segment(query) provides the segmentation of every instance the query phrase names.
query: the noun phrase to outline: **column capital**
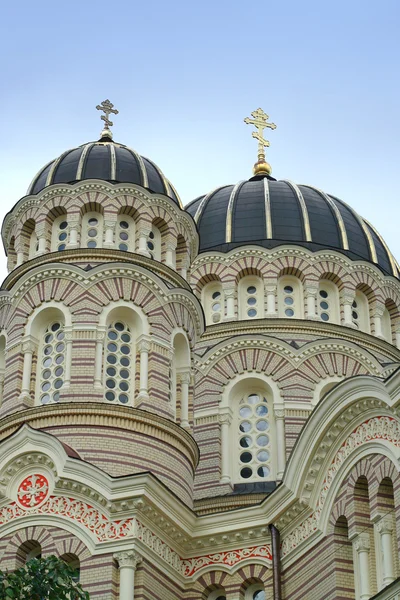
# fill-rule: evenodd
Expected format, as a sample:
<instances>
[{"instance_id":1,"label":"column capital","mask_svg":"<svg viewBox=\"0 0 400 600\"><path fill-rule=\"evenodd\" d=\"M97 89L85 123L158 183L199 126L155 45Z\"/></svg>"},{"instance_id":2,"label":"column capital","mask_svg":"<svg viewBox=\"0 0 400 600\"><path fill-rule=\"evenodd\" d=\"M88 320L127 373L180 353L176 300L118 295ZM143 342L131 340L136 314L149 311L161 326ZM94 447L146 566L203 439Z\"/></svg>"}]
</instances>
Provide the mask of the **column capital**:
<instances>
[{"instance_id":1,"label":"column capital","mask_svg":"<svg viewBox=\"0 0 400 600\"><path fill-rule=\"evenodd\" d=\"M218 414L218 420L220 425L227 424L225 425L230 425L232 421L232 413L231 409L227 408L229 409L225 409Z\"/></svg>"},{"instance_id":2,"label":"column capital","mask_svg":"<svg viewBox=\"0 0 400 600\"><path fill-rule=\"evenodd\" d=\"M393 531L393 521L391 515L385 515L376 525L377 529L380 534L391 534Z\"/></svg>"},{"instance_id":3,"label":"column capital","mask_svg":"<svg viewBox=\"0 0 400 600\"><path fill-rule=\"evenodd\" d=\"M191 371L190 369L186 369L184 370L179 370L178 373L182 383L189 384L190 384L191 380Z\"/></svg>"},{"instance_id":4,"label":"column capital","mask_svg":"<svg viewBox=\"0 0 400 600\"><path fill-rule=\"evenodd\" d=\"M226 298L230 297L234 297L235 295L236 290L235 287L224 287L223 285L223 291Z\"/></svg>"},{"instance_id":5,"label":"column capital","mask_svg":"<svg viewBox=\"0 0 400 600\"><path fill-rule=\"evenodd\" d=\"M137 551L133 550L125 550L127 551L122 551L114 553L113 557L118 561L119 567L120 569L126 567L131 568L135 570L140 562L142 561L142 557Z\"/></svg>"},{"instance_id":6,"label":"column capital","mask_svg":"<svg viewBox=\"0 0 400 600\"><path fill-rule=\"evenodd\" d=\"M342 295L342 303L345 305L352 305L353 301L354 303L355 295L355 291L353 292L348 291Z\"/></svg>"},{"instance_id":7,"label":"column capital","mask_svg":"<svg viewBox=\"0 0 400 600\"><path fill-rule=\"evenodd\" d=\"M355 550L359 553L365 552L369 552L370 550L370 536L368 532L363 532L365 533L360 533L354 540L353 542Z\"/></svg>"},{"instance_id":8,"label":"column capital","mask_svg":"<svg viewBox=\"0 0 400 600\"><path fill-rule=\"evenodd\" d=\"M317 296L319 288L317 286L309 284L305 286L304 290L307 296Z\"/></svg>"},{"instance_id":9,"label":"column capital","mask_svg":"<svg viewBox=\"0 0 400 600\"><path fill-rule=\"evenodd\" d=\"M22 343L22 351L24 354L29 352L32 353L33 353L36 347L36 345L32 339L25 339Z\"/></svg>"},{"instance_id":10,"label":"column capital","mask_svg":"<svg viewBox=\"0 0 400 600\"><path fill-rule=\"evenodd\" d=\"M144 335L142 335L138 338L137 343L138 351L141 352L149 352L151 348L151 341L149 337Z\"/></svg>"},{"instance_id":11,"label":"column capital","mask_svg":"<svg viewBox=\"0 0 400 600\"><path fill-rule=\"evenodd\" d=\"M278 406L274 407L274 416L276 420L283 419L285 418L285 411L284 406Z\"/></svg>"}]
</instances>

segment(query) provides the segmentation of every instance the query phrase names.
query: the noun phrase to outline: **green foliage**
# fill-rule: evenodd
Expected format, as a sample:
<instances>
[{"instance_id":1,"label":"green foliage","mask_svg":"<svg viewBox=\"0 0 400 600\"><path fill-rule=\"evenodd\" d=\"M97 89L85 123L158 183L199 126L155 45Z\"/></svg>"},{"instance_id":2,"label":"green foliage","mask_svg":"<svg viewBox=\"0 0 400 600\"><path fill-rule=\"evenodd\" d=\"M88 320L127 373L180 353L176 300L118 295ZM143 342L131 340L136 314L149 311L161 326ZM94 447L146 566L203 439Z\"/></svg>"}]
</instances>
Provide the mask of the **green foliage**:
<instances>
[{"instance_id":1,"label":"green foliage","mask_svg":"<svg viewBox=\"0 0 400 600\"><path fill-rule=\"evenodd\" d=\"M55 556L51 556L41 559L35 558L31 560L23 567L9 573L0 570L0 600L90 600L88 592L83 591L79 583L73 580L76 574L74 569L63 561Z\"/></svg>"}]
</instances>

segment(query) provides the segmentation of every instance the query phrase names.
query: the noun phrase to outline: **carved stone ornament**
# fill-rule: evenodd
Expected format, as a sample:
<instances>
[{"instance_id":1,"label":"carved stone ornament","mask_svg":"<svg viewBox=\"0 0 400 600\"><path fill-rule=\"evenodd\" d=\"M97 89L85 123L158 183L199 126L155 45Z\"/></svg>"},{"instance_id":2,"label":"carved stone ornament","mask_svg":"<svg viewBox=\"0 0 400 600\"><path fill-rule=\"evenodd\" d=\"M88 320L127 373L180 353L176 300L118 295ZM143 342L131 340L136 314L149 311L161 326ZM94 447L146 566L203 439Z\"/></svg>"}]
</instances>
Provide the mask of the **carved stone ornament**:
<instances>
[{"instance_id":1,"label":"carved stone ornament","mask_svg":"<svg viewBox=\"0 0 400 600\"><path fill-rule=\"evenodd\" d=\"M138 564L142 561L142 556L134 550L128 550L124 551L118 552L114 554L114 558L118 561L119 569L127 567L134 569L136 569Z\"/></svg>"},{"instance_id":2,"label":"carved stone ornament","mask_svg":"<svg viewBox=\"0 0 400 600\"><path fill-rule=\"evenodd\" d=\"M219 422L221 425L225 424L229 426L232 420L232 416L230 414L226 413L220 413L218 416Z\"/></svg>"},{"instance_id":3,"label":"carved stone ornament","mask_svg":"<svg viewBox=\"0 0 400 600\"><path fill-rule=\"evenodd\" d=\"M377 531L382 535L387 534L391 534L393 531L393 521L391 515L386 515L377 523L376 528L377 526Z\"/></svg>"},{"instance_id":4,"label":"carved stone ornament","mask_svg":"<svg viewBox=\"0 0 400 600\"><path fill-rule=\"evenodd\" d=\"M370 550L370 538L369 533L360 533L354 541L353 543L355 550L359 553L365 552L369 552Z\"/></svg>"},{"instance_id":5,"label":"carved stone ornament","mask_svg":"<svg viewBox=\"0 0 400 600\"><path fill-rule=\"evenodd\" d=\"M35 473L25 478L18 487L17 496L18 503L25 508L33 508L38 506L45 501L49 493L49 483L47 478L42 474Z\"/></svg>"}]
</instances>

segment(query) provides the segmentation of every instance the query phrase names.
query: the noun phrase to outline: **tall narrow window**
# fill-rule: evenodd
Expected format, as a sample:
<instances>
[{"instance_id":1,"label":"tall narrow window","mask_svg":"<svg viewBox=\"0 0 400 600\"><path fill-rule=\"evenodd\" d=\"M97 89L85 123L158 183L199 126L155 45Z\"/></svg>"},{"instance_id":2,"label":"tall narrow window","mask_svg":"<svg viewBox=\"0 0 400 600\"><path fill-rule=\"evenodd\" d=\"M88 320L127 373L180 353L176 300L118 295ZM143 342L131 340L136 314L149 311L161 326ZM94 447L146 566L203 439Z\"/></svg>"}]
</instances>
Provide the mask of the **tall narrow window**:
<instances>
[{"instance_id":1,"label":"tall narrow window","mask_svg":"<svg viewBox=\"0 0 400 600\"><path fill-rule=\"evenodd\" d=\"M63 216L59 217L54 221L52 229L52 240L51 247L52 251L62 251L66 249L67 239L67 233L68 223L64 214Z\"/></svg>"},{"instance_id":2,"label":"tall narrow window","mask_svg":"<svg viewBox=\"0 0 400 600\"><path fill-rule=\"evenodd\" d=\"M236 420L237 424L236 451L238 459L237 465L238 475L238 481L244 483L250 481L263 481L273 479L271 460L271 432L268 399L261 393L254 392L244 395L237 406Z\"/></svg>"},{"instance_id":3,"label":"tall narrow window","mask_svg":"<svg viewBox=\"0 0 400 600\"><path fill-rule=\"evenodd\" d=\"M385 306L382 316L382 333L386 341L387 341L392 344L392 326L390 314L387 308Z\"/></svg>"},{"instance_id":4,"label":"tall narrow window","mask_svg":"<svg viewBox=\"0 0 400 600\"><path fill-rule=\"evenodd\" d=\"M101 248L103 244L103 218L101 214L96 212L92 212L84 214L82 221L82 225L81 246L89 248Z\"/></svg>"},{"instance_id":5,"label":"tall narrow window","mask_svg":"<svg viewBox=\"0 0 400 600\"><path fill-rule=\"evenodd\" d=\"M318 306L318 313L322 321L335 323L339 323L339 298L337 286L333 283L331 281L321 280L319 285L319 289L317 302Z\"/></svg>"},{"instance_id":6,"label":"tall narrow window","mask_svg":"<svg viewBox=\"0 0 400 600\"><path fill-rule=\"evenodd\" d=\"M119 250L124 251L135 252L135 222L132 217L123 214L118 216L117 229L117 246Z\"/></svg>"},{"instance_id":7,"label":"tall narrow window","mask_svg":"<svg viewBox=\"0 0 400 600\"><path fill-rule=\"evenodd\" d=\"M262 281L259 277L253 276L247 276L239 281L239 310L241 319L254 319L263 318L264 314L264 298Z\"/></svg>"},{"instance_id":8,"label":"tall narrow window","mask_svg":"<svg viewBox=\"0 0 400 600\"><path fill-rule=\"evenodd\" d=\"M368 300L364 293L358 290L357 290L355 298L352 305L352 318L354 323L358 329L367 333L371 333L370 332L369 305Z\"/></svg>"},{"instance_id":9,"label":"tall narrow window","mask_svg":"<svg viewBox=\"0 0 400 600\"><path fill-rule=\"evenodd\" d=\"M202 289L202 299L205 312L207 325L215 324L221 322L223 318L224 308L224 299L222 285L220 282L210 282Z\"/></svg>"},{"instance_id":10,"label":"tall narrow window","mask_svg":"<svg viewBox=\"0 0 400 600\"><path fill-rule=\"evenodd\" d=\"M152 258L158 261L161 261L161 234L159 229L154 225L152 225L152 228L149 234L147 245L148 250Z\"/></svg>"},{"instance_id":11,"label":"tall narrow window","mask_svg":"<svg viewBox=\"0 0 400 600\"><path fill-rule=\"evenodd\" d=\"M63 324L59 321L55 321L48 326L43 334L39 350L38 372L40 372L39 383L40 387L39 394L41 404L48 404L60 401L60 391L64 385L65 361L65 346Z\"/></svg>"},{"instance_id":12,"label":"tall narrow window","mask_svg":"<svg viewBox=\"0 0 400 600\"><path fill-rule=\"evenodd\" d=\"M301 282L296 277L288 276L284 276L279 279L278 286L278 300L279 316L286 318L303 318L303 295Z\"/></svg>"},{"instance_id":13,"label":"tall narrow window","mask_svg":"<svg viewBox=\"0 0 400 600\"><path fill-rule=\"evenodd\" d=\"M134 359L132 351L132 333L130 327L124 322L119 320L112 323L108 326L105 353L105 396L106 400L123 404L128 404L132 396L132 385L134 370Z\"/></svg>"}]
</instances>

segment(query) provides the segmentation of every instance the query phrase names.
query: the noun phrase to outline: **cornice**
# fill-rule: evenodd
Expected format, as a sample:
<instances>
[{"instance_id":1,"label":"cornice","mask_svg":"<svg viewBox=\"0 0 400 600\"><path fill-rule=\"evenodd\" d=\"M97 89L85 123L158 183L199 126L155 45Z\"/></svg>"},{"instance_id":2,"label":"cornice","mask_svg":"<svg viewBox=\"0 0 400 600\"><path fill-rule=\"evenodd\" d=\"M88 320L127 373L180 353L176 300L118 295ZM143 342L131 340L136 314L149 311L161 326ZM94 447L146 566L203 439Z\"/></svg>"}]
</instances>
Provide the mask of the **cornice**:
<instances>
[{"instance_id":1,"label":"cornice","mask_svg":"<svg viewBox=\"0 0 400 600\"><path fill-rule=\"evenodd\" d=\"M115 249L96 248L92 249L86 248L78 248L44 254L25 262L11 271L2 284L2 289L9 290L27 273L38 267L50 264L55 265L55 268L64 268L68 265L72 264L82 269L82 276L89 279L91 271L86 271L76 263L77 259L80 262L100 264L107 268L111 268L113 263L117 263L127 265L141 266L156 274L156 275L174 285L174 287L186 289L192 293L192 289L186 280L175 271L166 265L162 263L138 254L129 252L125 252Z\"/></svg>"},{"instance_id":2,"label":"cornice","mask_svg":"<svg viewBox=\"0 0 400 600\"><path fill-rule=\"evenodd\" d=\"M321 321L300 319L267 318L248 321L231 321L215 325L208 326L198 342L199 345L208 342L218 343L227 338L240 335L251 336L257 334L276 338L276 344L288 343L284 340L280 340L278 336L283 334L290 335L294 339L307 335L314 336L317 342L324 343L324 338L336 338L345 342L352 342L373 352L377 352L389 357L395 362L400 362L400 349L382 339L348 327L340 325L325 323Z\"/></svg>"},{"instance_id":3,"label":"cornice","mask_svg":"<svg viewBox=\"0 0 400 600\"><path fill-rule=\"evenodd\" d=\"M35 429L65 425L83 425L96 427L107 427L139 432L144 431L148 434L160 439L167 441L181 452L190 458L193 468L197 466L199 458L199 449L191 435L173 422L152 413L135 408L114 406L110 407L103 403L95 402L73 402L30 408L4 417L0 422L0 439L4 439L16 431L21 425L26 424Z\"/></svg>"}]
</instances>

